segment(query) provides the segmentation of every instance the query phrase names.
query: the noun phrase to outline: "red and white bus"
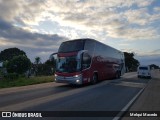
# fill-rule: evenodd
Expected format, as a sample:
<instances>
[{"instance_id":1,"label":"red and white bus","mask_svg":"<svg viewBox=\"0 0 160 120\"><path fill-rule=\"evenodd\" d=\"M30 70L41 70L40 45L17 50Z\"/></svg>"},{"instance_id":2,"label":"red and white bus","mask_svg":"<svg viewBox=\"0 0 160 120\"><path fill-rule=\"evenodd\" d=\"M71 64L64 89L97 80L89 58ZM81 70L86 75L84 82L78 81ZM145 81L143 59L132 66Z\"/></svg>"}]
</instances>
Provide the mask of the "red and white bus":
<instances>
[{"instance_id":1,"label":"red and white bus","mask_svg":"<svg viewBox=\"0 0 160 120\"><path fill-rule=\"evenodd\" d=\"M55 82L60 83L66 83L80 85L84 84L89 83L95 84L97 81L115 78L119 78L120 76L124 74L125 70L124 54L122 52L102 43L93 39L85 38L83 39L79 39L67 41L63 42L60 46L57 53L54 53L50 56L51 60L54 56L55 59L55 54L57 55L56 58Z\"/></svg>"}]
</instances>

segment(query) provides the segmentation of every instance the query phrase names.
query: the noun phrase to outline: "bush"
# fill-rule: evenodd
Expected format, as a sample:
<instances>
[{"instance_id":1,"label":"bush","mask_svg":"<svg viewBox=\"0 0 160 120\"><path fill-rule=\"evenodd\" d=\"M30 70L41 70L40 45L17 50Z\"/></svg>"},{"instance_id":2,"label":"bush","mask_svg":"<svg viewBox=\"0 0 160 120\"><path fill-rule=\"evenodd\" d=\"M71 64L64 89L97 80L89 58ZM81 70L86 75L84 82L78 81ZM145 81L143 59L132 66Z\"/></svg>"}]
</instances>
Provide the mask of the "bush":
<instances>
[{"instance_id":1,"label":"bush","mask_svg":"<svg viewBox=\"0 0 160 120\"><path fill-rule=\"evenodd\" d=\"M7 78L6 79L14 80L18 78L20 76L16 73L9 73L3 77Z\"/></svg>"},{"instance_id":2,"label":"bush","mask_svg":"<svg viewBox=\"0 0 160 120\"><path fill-rule=\"evenodd\" d=\"M29 59L25 56L20 55L18 56L13 57L8 63L7 66L7 72L10 73L14 73L14 72L19 74L23 74L24 73L29 69L30 69L31 65L31 63Z\"/></svg>"},{"instance_id":3,"label":"bush","mask_svg":"<svg viewBox=\"0 0 160 120\"><path fill-rule=\"evenodd\" d=\"M4 79L5 80L0 80L0 88L6 88L10 87L21 86L30 85L43 83L52 82L54 81L54 76L52 75L53 76L48 76L34 77L27 78L25 77L20 77L20 76L19 74L19 78L18 78L14 80Z\"/></svg>"}]
</instances>

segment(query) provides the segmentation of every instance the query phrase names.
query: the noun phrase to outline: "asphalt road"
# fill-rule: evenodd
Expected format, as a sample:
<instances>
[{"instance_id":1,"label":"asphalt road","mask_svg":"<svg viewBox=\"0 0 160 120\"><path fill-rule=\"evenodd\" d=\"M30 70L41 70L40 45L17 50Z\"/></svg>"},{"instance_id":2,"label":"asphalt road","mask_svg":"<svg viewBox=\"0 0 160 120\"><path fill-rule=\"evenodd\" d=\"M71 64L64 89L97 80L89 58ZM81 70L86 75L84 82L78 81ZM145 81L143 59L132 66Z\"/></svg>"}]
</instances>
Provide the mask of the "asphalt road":
<instances>
[{"instance_id":1,"label":"asphalt road","mask_svg":"<svg viewBox=\"0 0 160 120\"><path fill-rule=\"evenodd\" d=\"M101 119L115 119L113 120L119 119L121 113L118 111L124 111L128 109L132 104L137 97L138 97L145 87L149 80L145 79L140 79L136 77L136 73L126 73L123 77L119 79L102 81L95 85L90 85L79 87L70 86L65 84L52 83L48 83L39 85L28 86L17 88L13 88L0 90L0 111L41 111L39 112L48 111L52 111L47 113L55 117L53 118L57 120L65 119L63 120L69 119L67 120L74 119L81 119L85 117L87 119L96 119L94 120ZM66 116L66 114L70 116L66 117L56 117L59 116ZM56 113L60 110L61 112ZM51 117L47 119L52 119Z\"/></svg>"}]
</instances>

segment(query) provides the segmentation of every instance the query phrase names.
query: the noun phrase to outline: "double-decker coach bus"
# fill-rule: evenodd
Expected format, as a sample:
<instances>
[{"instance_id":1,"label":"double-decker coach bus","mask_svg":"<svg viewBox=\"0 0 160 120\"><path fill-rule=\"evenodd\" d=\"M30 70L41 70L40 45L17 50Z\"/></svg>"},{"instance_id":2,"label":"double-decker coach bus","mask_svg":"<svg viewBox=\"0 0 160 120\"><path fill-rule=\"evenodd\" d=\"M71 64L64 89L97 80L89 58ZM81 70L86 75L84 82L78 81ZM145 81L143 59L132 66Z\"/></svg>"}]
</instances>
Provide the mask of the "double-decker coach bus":
<instances>
[{"instance_id":1,"label":"double-decker coach bus","mask_svg":"<svg viewBox=\"0 0 160 120\"><path fill-rule=\"evenodd\" d=\"M90 83L95 84L97 81L115 78L119 78L120 76L124 74L125 70L124 54L122 52L102 43L93 39L85 38L83 39L79 39L62 42L62 43L59 48L57 53L56 53L51 54L50 59L51 59L55 58L55 54L56 54L56 65L55 78L55 82L60 83L65 83L81 85L83 84Z\"/></svg>"}]
</instances>

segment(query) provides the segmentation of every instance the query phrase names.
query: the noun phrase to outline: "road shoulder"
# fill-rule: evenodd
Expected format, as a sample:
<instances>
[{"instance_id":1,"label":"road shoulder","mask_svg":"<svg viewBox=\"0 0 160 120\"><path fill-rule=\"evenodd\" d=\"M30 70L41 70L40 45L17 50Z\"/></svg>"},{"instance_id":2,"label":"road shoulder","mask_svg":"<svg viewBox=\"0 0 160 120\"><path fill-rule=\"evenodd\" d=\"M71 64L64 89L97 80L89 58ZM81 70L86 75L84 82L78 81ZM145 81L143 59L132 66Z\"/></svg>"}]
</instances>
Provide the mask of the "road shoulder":
<instances>
[{"instance_id":1,"label":"road shoulder","mask_svg":"<svg viewBox=\"0 0 160 120\"><path fill-rule=\"evenodd\" d=\"M150 111L156 113L156 111L158 115L159 115L157 111L159 111L160 109L160 93L159 95L160 87L160 73L159 71L155 71L153 74L153 78L151 79L143 92L140 96L130 108L129 111L129 113L134 111L134 113L138 112L143 113L143 111ZM124 115L126 116L121 119L124 120L141 120L145 119L149 120L154 119L154 120L159 119L160 119L160 118L154 117L128 117L128 113L127 115Z\"/></svg>"}]
</instances>

